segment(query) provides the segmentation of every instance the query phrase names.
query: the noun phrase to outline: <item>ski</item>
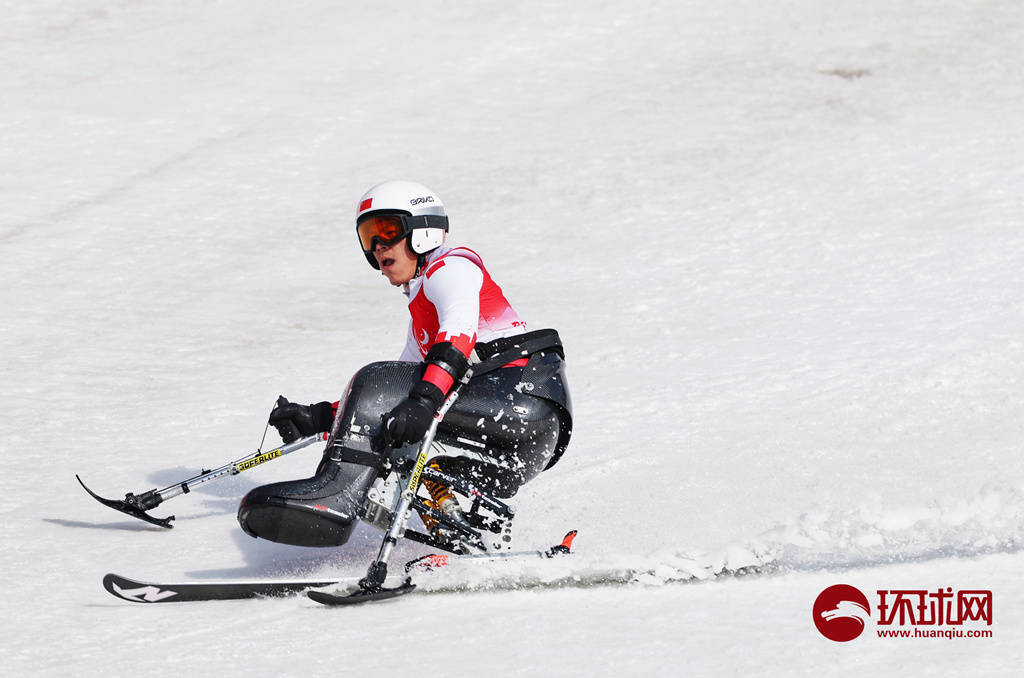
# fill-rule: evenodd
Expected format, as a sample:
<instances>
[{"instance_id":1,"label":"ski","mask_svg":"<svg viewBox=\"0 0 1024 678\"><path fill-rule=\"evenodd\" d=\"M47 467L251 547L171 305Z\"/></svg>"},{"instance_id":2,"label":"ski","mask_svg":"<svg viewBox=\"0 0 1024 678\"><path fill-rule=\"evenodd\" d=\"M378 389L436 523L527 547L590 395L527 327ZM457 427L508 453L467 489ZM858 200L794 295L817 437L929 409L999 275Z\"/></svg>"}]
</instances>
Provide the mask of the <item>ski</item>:
<instances>
[{"instance_id":1,"label":"ski","mask_svg":"<svg viewBox=\"0 0 1024 678\"><path fill-rule=\"evenodd\" d=\"M111 595L131 602L145 603L194 602L220 600L233 600L287 596L306 592L310 598L325 605L348 605L392 598L411 592L417 586L410 581L412 575L446 567L454 562L497 561L519 558L547 558L569 553L577 531L570 531L561 543L545 550L485 553L465 555L432 554L413 559L405 564L405 580L399 586L370 589L359 589L356 578L325 580L272 580L157 583L138 580L112 573L105 575L102 581L104 587ZM314 590L332 587L342 587L328 591Z\"/></svg>"},{"instance_id":2,"label":"ski","mask_svg":"<svg viewBox=\"0 0 1024 678\"><path fill-rule=\"evenodd\" d=\"M110 593L119 598L133 602L143 603L192 602L199 601L230 600L285 596L299 593L310 589L340 584L340 580L316 581L239 581L193 582L163 584L140 581L111 573L103 576L103 586Z\"/></svg>"}]
</instances>

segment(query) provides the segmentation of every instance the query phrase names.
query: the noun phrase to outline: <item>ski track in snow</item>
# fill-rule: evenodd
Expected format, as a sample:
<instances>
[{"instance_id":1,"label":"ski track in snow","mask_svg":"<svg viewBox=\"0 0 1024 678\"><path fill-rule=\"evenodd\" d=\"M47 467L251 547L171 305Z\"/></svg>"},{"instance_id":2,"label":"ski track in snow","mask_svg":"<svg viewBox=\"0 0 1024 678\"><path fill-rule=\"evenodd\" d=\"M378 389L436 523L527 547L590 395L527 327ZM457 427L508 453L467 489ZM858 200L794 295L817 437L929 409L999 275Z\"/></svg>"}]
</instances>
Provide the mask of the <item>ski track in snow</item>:
<instances>
[{"instance_id":1,"label":"ski track in snow","mask_svg":"<svg viewBox=\"0 0 1024 678\"><path fill-rule=\"evenodd\" d=\"M1024 663L1021 569L1024 538L1024 116L1024 5L1010 0L708 2L502 3L361 4L241 2L154 4L46 0L5 5L0 32L0 273L4 473L0 475L0 563L13 583L0 627L4 671L13 675L168 675L197 670L222 677L379 673L383 643L393 673L435 671L420 648L457 634L460 666L485 666L502 675L1015 675ZM108 570L151 581L360 576L380 545L380 533L362 525L343 549L309 550L252 540L236 527L237 502L252 486L309 475L319 454L300 453L197 489L152 511L178 517L167 531L102 508L80 490L75 472L103 497L164 487L253 450L278 393L303 403L337 398L360 365L399 354L407 320L401 298L367 268L350 230L353 202L369 186L388 177L419 180L437 190L450 208L454 242L475 248L531 328L557 327L566 345L575 412L574 437L565 458L518 494L516 548L544 547L579 529L573 557L453 569L420 577L421 594L353 610L327 609L304 599L142 606L112 599L99 585ZM811 604L822 588L841 581L863 588L991 588L997 617L990 641L825 641L809 622ZM393 558L398 564L425 552L403 542Z\"/></svg>"},{"instance_id":2,"label":"ski track in snow","mask_svg":"<svg viewBox=\"0 0 1024 678\"><path fill-rule=\"evenodd\" d=\"M996 553L1018 553L1024 543L1024 497L1018 488L988 487L975 498L922 508L879 511L868 508L830 510L822 509L801 515L791 524L778 526L755 538L706 553L694 553L666 547L642 558L624 556L608 560L578 556L548 561L489 563L480 568L469 563L449 573L431 573L426 589L443 591L575 587L633 584L649 586L710 581L720 577L784 574L821 571L841 571L911 562L924 562L953 557L969 558Z\"/></svg>"}]
</instances>

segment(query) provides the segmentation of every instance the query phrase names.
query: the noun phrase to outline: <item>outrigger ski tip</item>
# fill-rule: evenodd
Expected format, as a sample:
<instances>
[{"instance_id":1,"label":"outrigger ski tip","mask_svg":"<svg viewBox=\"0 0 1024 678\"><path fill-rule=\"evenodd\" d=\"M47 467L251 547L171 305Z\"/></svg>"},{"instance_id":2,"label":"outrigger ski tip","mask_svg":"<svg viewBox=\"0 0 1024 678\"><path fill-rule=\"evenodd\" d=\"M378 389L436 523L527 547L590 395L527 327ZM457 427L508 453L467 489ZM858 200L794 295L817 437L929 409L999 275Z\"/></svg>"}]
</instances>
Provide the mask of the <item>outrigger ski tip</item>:
<instances>
[{"instance_id":1,"label":"outrigger ski tip","mask_svg":"<svg viewBox=\"0 0 1024 678\"><path fill-rule=\"evenodd\" d=\"M273 450L265 451L258 450L245 457L211 470L203 470L197 475L162 489L153 489L137 495L129 492L123 500L107 499L96 494L76 474L76 479L91 496L101 503L116 510L161 527L170 528L175 516L156 518L146 512L171 498L191 492L192 488L206 482L227 476L237 474L320 441L325 434L317 434L298 439Z\"/></svg>"},{"instance_id":2,"label":"outrigger ski tip","mask_svg":"<svg viewBox=\"0 0 1024 678\"><path fill-rule=\"evenodd\" d=\"M415 589L416 585L411 582L411 578L407 577L400 585L389 588L385 587L367 588L360 587L351 592L342 594L315 590L306 591L306 595L316 602L330 606L351 605L390 599L409 593Z\"/></svg>"},{"instance_id":3,"label":"outrigger ski tip","mask_svg":"<svg viewBox=\"0 0 1024 678\"><path fill-rule=\"evenodd\" d=\"M153 507L160 503L161 499L155 490L138 495L127 493L124 500L115 500L102 497L95 493L83 482L76 473L76 478L88 494L101 503L118 511L164 528L174 528L171 524L175 517L173 515L166 518L157 518L146 513L145 509Z\"/></svg>"},{"instance_id":4,"label":"outrigger ski tip","mask_svg":"<svg viewBox=\"0 0 1024 678\"><path fill-rule=\"evenodd\" d=\"M567 554L571 553L572 544L578 532L577 530L572 530L566 534L561 543L550 548L548 555L549 557L557 554Z\"/></svg>"}]
</instances>

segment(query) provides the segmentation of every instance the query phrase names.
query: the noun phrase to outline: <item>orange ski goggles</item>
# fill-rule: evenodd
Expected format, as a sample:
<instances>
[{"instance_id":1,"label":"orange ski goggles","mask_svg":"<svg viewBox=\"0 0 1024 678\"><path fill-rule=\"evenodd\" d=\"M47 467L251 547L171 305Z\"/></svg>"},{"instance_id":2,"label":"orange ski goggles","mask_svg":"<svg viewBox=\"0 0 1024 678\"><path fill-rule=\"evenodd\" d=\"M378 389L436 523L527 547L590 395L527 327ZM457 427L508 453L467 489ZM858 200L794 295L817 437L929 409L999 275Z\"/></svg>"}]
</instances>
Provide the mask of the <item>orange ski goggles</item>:
<instances>
[{"instance_id":1,"label":"orange ski goggles","mask_svg":"<svg viewBox=\"0 0 1024 678\"><path fill-rule=\"evenodd\" d=\"M363 251L368 254L373 251L377 243L389 246L397 242L415 229L422 228L438 228L448 231L448 220L446 216L432 215L426 215L412 216L404 214L372 214L360 220L357 224L357 232Z\"/></svg>"},{"instance_id":2,"label":"orange ski goggles","mask_svg":"<svg viewBox=\"0 0 1024 678\"><path fill-rule=\"evenodd\" d=\"M386 246L394 244L408 233L402 215L372 215L359 222L357 230L363 252L372 252L378 242Z\"/></svg>"}]
</instances>

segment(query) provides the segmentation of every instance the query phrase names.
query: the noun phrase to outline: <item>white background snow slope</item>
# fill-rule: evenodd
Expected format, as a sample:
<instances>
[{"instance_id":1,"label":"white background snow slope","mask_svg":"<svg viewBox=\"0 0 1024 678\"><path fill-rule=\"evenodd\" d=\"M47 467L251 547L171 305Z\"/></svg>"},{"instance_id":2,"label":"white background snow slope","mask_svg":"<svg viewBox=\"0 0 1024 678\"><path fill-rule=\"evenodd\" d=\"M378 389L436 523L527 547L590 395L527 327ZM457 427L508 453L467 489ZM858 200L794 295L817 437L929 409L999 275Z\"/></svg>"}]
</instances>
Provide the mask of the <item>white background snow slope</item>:
<instances>
[{"instance_id":1,"label":"white background snow slope","mask_svg":"<svg viewBox=\"0 0 1024 678\"><path fill-rule=\"evenodd\" d=\"M461 675L1015 675L1024 660L1024 301L1024 4L1011 0L464 2L101 2L91 0L0 1L0 291L2 370L0 561L7 586L0 636L5 674L274 676ZM391 177L416 179L439 191L450 211L453 239L477 249L531 328L558 327L567 347L577 426L565 459L519 493L518 546L545 545L578 527L577 556L552 566L586 584L621 569L644 572L632 585L434 593L356 609L328 609L305 599L146 606L116 600L99 586L108 570L151 580L361 575L380 535L365 527L343 549L309 550L252 540L236 526L237 499L255 485L310 475L320 455L312 449L198 490L153 512L179 516L170 532L115 513L84 495L75 473L107 497L162 487L255 450L277 394L304 402L338 398L356 368L400 352L407 320L402 296L366 265L353 233L354 204L366 187ZM837 582L862 588L991 589L992 639L881 639L871 627L849 644L827 641L811 624L811 604L822 589ZM753 562L767 563L764 574L739 578L706 575ZM480 587L497 574L464 574L449 587ZM402 544L396 562L422 552Z\"/></svg>"}]
</instances>

